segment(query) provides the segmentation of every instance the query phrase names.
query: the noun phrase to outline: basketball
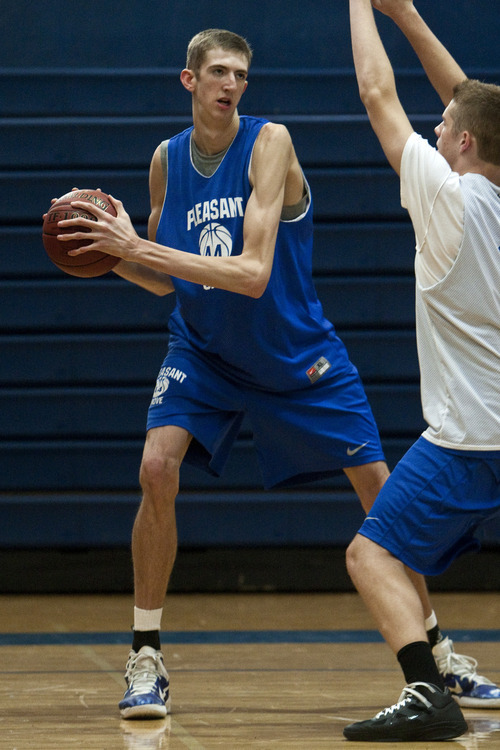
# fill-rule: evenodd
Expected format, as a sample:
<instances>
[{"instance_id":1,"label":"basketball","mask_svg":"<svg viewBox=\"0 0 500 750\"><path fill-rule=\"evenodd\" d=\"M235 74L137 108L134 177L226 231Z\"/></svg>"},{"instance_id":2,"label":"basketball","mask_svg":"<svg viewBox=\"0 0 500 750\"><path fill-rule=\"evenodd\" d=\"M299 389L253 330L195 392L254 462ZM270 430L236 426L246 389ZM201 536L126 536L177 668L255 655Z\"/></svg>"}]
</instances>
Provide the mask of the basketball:
<instances>
[{"instance_id":1,"label":"basketball","mask_svg":"<svg viewBox=\"0 0 500 750\"><path fill-rule=\"evenodd\" d=\"M77 256L69 256L67 251L91 244L93 240L73 240L66 242L61 242L57 239L57 235L79 231L89 232L88 228L82 227L58 227L58 222L65 219L82 217L97 220L92 211L93 204L116 217L116 211L111 202L108 195L99 190L79 190L67 193L52 204L44 218L43 227L43 243L46 253L54 264L63 271L71 275L81 277L94 277L102 275L110 271L118 262L120 258L98 251L89 251ZM88 210L72 207L71 202L75 200L89 202Z\"/></svg>"}]
</instances>

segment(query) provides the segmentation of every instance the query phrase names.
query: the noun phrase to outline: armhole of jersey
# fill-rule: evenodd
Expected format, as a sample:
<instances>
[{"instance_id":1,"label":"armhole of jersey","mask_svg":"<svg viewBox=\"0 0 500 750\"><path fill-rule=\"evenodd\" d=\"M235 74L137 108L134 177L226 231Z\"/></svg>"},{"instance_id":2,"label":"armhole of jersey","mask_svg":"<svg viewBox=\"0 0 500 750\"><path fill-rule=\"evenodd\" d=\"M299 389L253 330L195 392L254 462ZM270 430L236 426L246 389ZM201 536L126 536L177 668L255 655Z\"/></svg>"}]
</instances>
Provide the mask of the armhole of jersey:
<instances>
[{"instance_id":1,"label":"armhole of jersey","mask_svg":"<svg viewBox=\"0 0 500 750\"><path fill-rule=\"evenodd\" d=\"M285 222L292 222L301 220L308 212L311 202L311 194L309 185L303 173L303 186L304 194L300 201L294 205L288 206L283 206L281 214L280 221Z\"/></svg>"},{"instance_id":2,"label":"armhole of jersey","mask_svg":"<svg viewBox=\"0 0 500 750\"><path fill-rule=\"evenodd\" d=\"M159 226L162 217L166 199L167 195L168 173L168 140L166 140L161 142L160 147L160 157L162 172L164 178L165 184L165 190L163 200L162 207L159 220L158 225ZM157 229L158 232L158 226Z\"/></svg>"},{"instance_id":3,"label":"armhole of jersey","mask_svg":"<svg viewBox=\"0 0 500 750\"><path fill-rule=\"evenodd\" d=\"M161 143L160 150L160 155L163 174L165 179L165 183L167 183L168 171L168 140L166 140Z\"/></svg>"},{"instance_id":4,"label":"armhole of jersey","mask_svg":"<svg viewBox=\"0 0 500 750\"><path fill-rule=\"evenodd\" d=\"M251 182L251 171L253 156L255 145L255 140L252 146L250 157L248 163L247 179L251 189L253 190L253 186Z\"/></svg>"},{"instance_id":5,"label":"armhole of jersey","mask_svg":"<svg viewBox=\"0 0 500 750\"><path fill-rule=\"evenodd\" d=\"M287 222L291 222L300 220L306 215L311 203L311 194L310 187L302 170L304 189L304 194L298 203L293 206L283 206L279 221ZM250 186L253 189L250 178L254 147L256 146L254 141L249 161L247 178Z\"/></svg>"}]
</instances>

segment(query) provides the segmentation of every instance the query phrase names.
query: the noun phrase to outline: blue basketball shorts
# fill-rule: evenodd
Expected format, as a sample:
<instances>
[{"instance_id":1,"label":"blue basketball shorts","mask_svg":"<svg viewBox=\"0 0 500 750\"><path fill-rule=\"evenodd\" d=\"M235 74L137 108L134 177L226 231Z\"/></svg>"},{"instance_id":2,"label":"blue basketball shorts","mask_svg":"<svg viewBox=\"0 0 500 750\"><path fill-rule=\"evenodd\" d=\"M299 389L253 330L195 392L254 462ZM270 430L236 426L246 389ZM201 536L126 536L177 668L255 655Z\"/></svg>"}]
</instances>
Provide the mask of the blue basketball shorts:
<instances>
[{"instance_id":1,"label":"blue basketball shorts","mask_svg":"<svg viewBox=\"0 0 500 750\"><path fill-rule=\"evenodd\" d=\"M480 526L500 512L500 452L463 452L441 448L421 436L400 461L384 485L359 531L364 536L379 544L412 569L425 575L435 575L444 571L455 558L466 552L480 547Z\"/></svg>"},{"instance_id":2,"label":"blue basketball shorts","mask_svg":"<svg viewBox=\"0 0 500 750\"><path fill-rule=\"evenodd\" d=\"M328 477L339 473L345 468L385 460L376 424L356 368L350 364L348 371L332 377L329 372L308 387L288 392L269 392L246 386L223 374L195 352L184 348L174 348L167 355L159 374L148 414L147 429L170 425L182 427L193 436L185 460L217 476L221 474L232 446L242 427L252 433L265 488L281 486Z\"/></svg>"}]
</instances>

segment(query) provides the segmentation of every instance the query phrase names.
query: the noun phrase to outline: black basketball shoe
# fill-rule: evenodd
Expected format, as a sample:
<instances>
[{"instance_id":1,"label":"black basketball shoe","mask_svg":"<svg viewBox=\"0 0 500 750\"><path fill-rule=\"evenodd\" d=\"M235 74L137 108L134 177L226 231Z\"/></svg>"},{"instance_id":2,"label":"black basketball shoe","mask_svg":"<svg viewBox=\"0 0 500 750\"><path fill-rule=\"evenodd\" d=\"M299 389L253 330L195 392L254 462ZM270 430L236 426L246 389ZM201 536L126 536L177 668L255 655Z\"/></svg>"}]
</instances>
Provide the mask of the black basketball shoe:
<instances>
[{"instance_id":1,"label":"black basketball shoe","mask_svg":"<svg viewBox=\"0 0 500 750\"><path fill-rule=\"evenodd\" d=\"M443 691L428 683L417 682L406 686L396 704L379 712L371 719L351 724L345 727L343 734L349 740L377 742L436 741L451 739L459 736L466 732L468 727L459 707L447 689Z\"/></svg>"}]
</instances>

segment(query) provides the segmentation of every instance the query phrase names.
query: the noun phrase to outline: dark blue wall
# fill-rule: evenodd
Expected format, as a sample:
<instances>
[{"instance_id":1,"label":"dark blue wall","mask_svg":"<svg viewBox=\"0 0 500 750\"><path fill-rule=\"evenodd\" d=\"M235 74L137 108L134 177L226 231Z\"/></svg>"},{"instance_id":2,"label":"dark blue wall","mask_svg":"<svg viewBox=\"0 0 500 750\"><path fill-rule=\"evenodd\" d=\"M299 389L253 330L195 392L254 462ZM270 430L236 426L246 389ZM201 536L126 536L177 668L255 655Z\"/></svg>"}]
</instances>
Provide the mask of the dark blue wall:
<instances>
[{"instance_id":1,"label":"dark blue wall","mask_svg":"<svg viewBox=\"0 0 500 750\"><path fill-rule=\"evenodd\" d=\"M210 27L228 28L246 36L254 48L256 65L270 68L283 67L349 67L351 63L349 40L347 0L333 0L329 5L322 0L297 0L284 3L279 0L255 0L250 3L228 3L223 0L202 0L194 6L187 6L183 0L155 0L145 3L140 0L110 0L100 4L71 3L54 0L49 4L20 0L2 7L2 43L0 51L0 67L110 67L122 68L183 66L188 40L199 30ZM461 64L469 68L498 66L498 50L499 16L496 2L489 0L456 0L444 3L423 0L416 5L443 41L460 59ZM415 64L413 54L389 21L379 16L394 64L404 66Z\"/></svg>"},{"instance_id":2,"label":"dark blue wall","mask_svg":"<svg viewBox=\"0 0 500 750\"><path fill-rule=\"evenodd\" d=\"M0 544L7 547L127 545L139 497L137 480L148 401L166 346L166 324L173 300L156 298L111 275L93 281L65 276L46 259L41 241L41 216L53 198L73 187L100 187L122 199L143 235L148 211L148 166L157 143L189 124L190 99L177 80L189 38L200 29L220 25L248 36L256 54L241 112L264 114L288 125L314 194L316 221L315 279L327 315L334 321L363 377L392 467L422 429L413 324L413 234L400 204L397 178L388 167L359 102L352 66L346 1L334 0L327 15L324 1L234 3L202 1L189 10L180 0L146 3L135 0L111 0L104 4L12 3L2 11L3 32L0 52L0 369L2 430L0 434ZM262 492L249 428L245 425L222 481L185 467L178 508L180 540L182 545L327 545L348 543L362 518L358 502L343 478L283 492ZM423 0L418 6L470 75L500 81L498 66L499 13L494 2L457 0L446 4ZM418 130L431 139L442 108L418 66L412 51L386 18L379 19L397 73L401 97ZM494 542L499 530L491 527L488 539Z\"/></svg>"}]
</instances>

